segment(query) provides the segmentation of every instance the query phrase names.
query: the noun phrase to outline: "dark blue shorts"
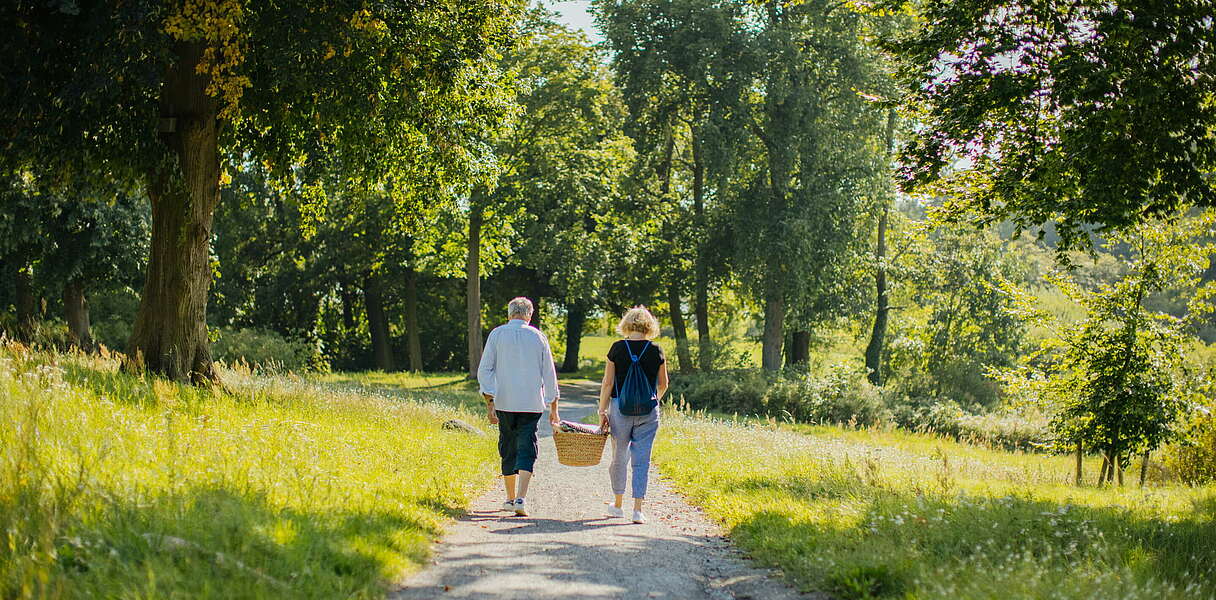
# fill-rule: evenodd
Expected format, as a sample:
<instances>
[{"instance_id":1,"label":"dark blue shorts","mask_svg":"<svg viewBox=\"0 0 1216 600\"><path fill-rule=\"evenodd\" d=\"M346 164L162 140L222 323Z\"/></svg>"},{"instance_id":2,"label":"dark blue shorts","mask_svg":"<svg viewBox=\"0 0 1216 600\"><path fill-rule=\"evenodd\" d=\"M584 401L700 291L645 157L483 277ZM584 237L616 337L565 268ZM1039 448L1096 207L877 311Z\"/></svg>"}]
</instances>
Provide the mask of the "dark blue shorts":
<instances>
[{"instance_id":1,"label":"dark blue shorts","mask_svg":"<svg viewBox=\"0 0 1216 600\"><path fill-rule=\"evenodd\" d=\"M516 475L520 470L533 472L538 449L537 426L542 413L496 411L499 421L499 440L498 447L502 463L502 475Z\"/></svg>"}]
</instances>

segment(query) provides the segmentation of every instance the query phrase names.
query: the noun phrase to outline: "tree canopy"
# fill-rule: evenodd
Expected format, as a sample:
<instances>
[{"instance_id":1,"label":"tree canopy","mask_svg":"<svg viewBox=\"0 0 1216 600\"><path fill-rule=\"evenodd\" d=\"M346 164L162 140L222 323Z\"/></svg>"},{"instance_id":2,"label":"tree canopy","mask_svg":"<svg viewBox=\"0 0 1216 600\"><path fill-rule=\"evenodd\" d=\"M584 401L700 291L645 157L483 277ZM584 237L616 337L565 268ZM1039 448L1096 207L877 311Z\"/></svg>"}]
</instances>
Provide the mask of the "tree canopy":
<instances>
[{"instance_id":1,"label":"tree canopy","mask_svg":"<svg viewBox=\"0 0 1216 600\"><path fill-rule=\"evenodd\" d=\"M986 223L1009 219L1025 230L1053 223L1065 248L1089 246L1086 225L1122 228L1193 205L1210 206L1216 201L1216 185L1211 175L1216 165L1216 104L1212 100L1216 74L1216 32L1211 1L1013 1L931 0L910 3L919 23L888 45L904 60L901 71L919 126L906 148L905 188L941 185L954 197L946 212L959 219L976 218Z\"/></svg>"}]
</instances>

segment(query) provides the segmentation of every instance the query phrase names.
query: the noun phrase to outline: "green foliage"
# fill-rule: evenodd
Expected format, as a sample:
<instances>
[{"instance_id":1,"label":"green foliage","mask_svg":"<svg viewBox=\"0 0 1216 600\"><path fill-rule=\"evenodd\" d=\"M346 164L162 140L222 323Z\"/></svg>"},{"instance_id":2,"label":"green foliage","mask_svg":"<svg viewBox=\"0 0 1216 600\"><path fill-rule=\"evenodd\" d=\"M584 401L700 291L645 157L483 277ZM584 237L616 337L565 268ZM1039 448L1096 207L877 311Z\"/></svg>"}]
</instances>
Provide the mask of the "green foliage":
<instances>
[{"instance_id":1,"label":"green foliage","mask_svg":"<svg viewBox=\"0 0 1216 600\"><path fill-rule=\"evenodd\" d=\"M907 102L921 124L906 149L906 186L942 183L957 194L947 210L962 221L974 216L989 222L1010 218L1023 230L1054 224L1063 248L1087 247L1092 225L1124 227L1179 210L1184 204L1216 204L1216 190L1209 175L1216 164L1216 107L1209 92L1216 67L1216 48L1212 47L1211 6L1207 1L1149 2L1138 0L1045 0L1037 2L960 0L906 3L918 16L918 25L887 41L904 62L900 72L909 92Z\"/></svg>"},{"instance_id":2,"label":"green foliage","mask_svg":"<svg viewBox=\"0 0 1216 600\"><path fill-rule=\"evenodd\" d=\"M992 451L931 436L899 432L765 424L739 425L669 413L664 413L664 434L658 438L653 459L678 490L725 527L732 538L751 558L776 569L804 591L827 592L843 600L874 598L912 598L931 600L998 597L1011 600L1123 598L1134 600L1179 600L1216 595L1216 547L1210 535L1214 490L1165 485L1147 491L1104 488L1076 488L1071 485L1072 458Z\"/></svg>"},{"instance_id":3,"label":"green foliage","mask_svg":"<svg viewBox=\"0 0 1216 600\"><path fill-rule=\"evenodd\" d=\"M118 373L115 360L48 355L7 347L0 350L0 505L0 597L110 597L120 593L143 597L302 598L383 598L387 585L426 562L430 544L446 522L491 480L495 453L492 439L441 429L445 419L474 417L435 400L438 395L416 390L400 398L312 383L295 377L252 377L240 370L225 373L227 391L200 389ZM460 397L477 403L473 393L461 392Z\"/></svg>"},{"instance_id":4,"label":"green foliage","mask_svg":"<svg viewBox=\"0 0 1216 600\"><path fill-rule=\"evenodd\" d=\"M504 170L495 185L474 195L473 201L504 214L515 233L507 266L524 287L509 296L525 292L534 297L550 297L568 306L603 303L601 292L612 269L632 263L636 234L623 227L617 210L622 192L620 188L634 160L630 139L623 134L625 110L601 51L580 34L555 23L553 13L534 9L524 21L526 40L504 55L502 68L512 75L520 116L514 125L495 140L495 153ZM495 227L503 225L491 214L486 222Z\"/></svg>"},{"instance_id":5,"label":"green foliage","mask_svg":"<svg viewBox=\"0 0 1216 600\"><path fill-rule=\"evenodd\" d=\"M39 168L41 174L61 177L65 173L130 181L171 156L156 133L167 68L191 42L211 51L201 64L219 117L228 123L221 145L244 161L265 161L282 177L300 166L342 165L348 175L358 172L377 182L389 174L424 171L432 164L425 159L441 155L448 173L468 171L482 158L466 140L497 121L493 113L502 108L490 63L499 49L510 44L521 2L487 0L450 5L379 3L355 6L337 2L244 3L222 2L175 5L157 0L140 0L97 15L70 4L8 3L3 13L5 53L13 58L0 99L8 132L5 158Z\"/></svg>"},{"instance_id":6,"label":"green foliage","mask_svg":"<svg viewBox=\"0 0 1216 600\"><path fill-rule=\"evenodd\" d=\"M61 320L50 319L52 320L39 320L23 334L23 343L31 347L52 351L57 350L66 350L69 345L69 333L66 324ZM12 338L11 332L18 331L18 325L15 318L7 314L0 314L0 332L4 332L4 338Z\"/></svg>"},{"instance_id":7,"label":"green foliage","mask_svg":"<svg viewBox=\"0 0 1216 600\"><path fill-rule=\"evenodd\" d=\"M1023 262L1012 244L1000 241L993 233L960 231L938 227L919 237L914 234L902 243L909 245L900 266L899 286L894 291L892 305L908 305L896 316L889 345L888 372L884 378L908 395L915 397L951 399L965 406L991 408L997 403L998 384L985 373L989 368L1011 366L1018 357L1026 330L1025 320L1014 312L1015 302L1006 289L1010 282L1023 280Z\"/></svg>"},{"instance_id":8,"label":"green foliage","mask_svg":"<svg viewBox=\"0 0 1216 600\"><path fill-rule=\"evenodd\" d=\"M75 4L7 3L0 10L1 51L14 58L0 85L0 126L5 132L0 172L29 172L40 185L56 191L105 185L145 188L155 208L151 258L145 288L157 292L144 298L128 350L151 370L178 379L215 380L205 337L205 295L211 279L206 259L217 192L233 171L258 166L276 183L316 202L334 194L405 204L452 206L455 198L473 182L491 177L495 168L485 139L498 131L511 107L496 60L516 39L515 21L525 4L520 0L443 3L242 2L237 0L177 3L137 0L105 10L82 10ZM376 334L384 333L383 319L377 319Z\"/></svg>"},{"instance_id":9,"label":"green foliage","mask_svg":"<svg viewBox=\"0 0 1216 600\"><path fill-rule=\"evenodd\" d=\"M1111 244L1126 245L1131 255L1129 269L1121 279L1086 290L1065 273L1052 278L1059 288L1086 310L1084 320L1056 327L1059 336L1046 342L1021 368L1004 372L1003 379L1012 391L1038 401L1052 416L1051 426L1057 446L1065 451L1079 444L1126 463L1131 456L1151 452L1174 435L1176 420L1191 398L1201 393L1203 374L1188 374L1184 350L1188 326L1211 311L1212 285L1200 285L1200 276L1207 267L1213 247L1204 240L1216 218L1210 211L1199 215L1143 224L1110 239ZM1144 305L1148 295L1171 286L1191 289L1188 316L1182 317L1151 311ZM1027 305L1024 309L1041 323L1051 323L1052 317Z\"/></svg>"},{"instance_id":10,"label":"green foliage","mask_svg":"<svg viewBox=\"0 0 1216 600\"><path fill-rule=\"evenodd\" d=\"M6 177L0 185L0 200L4 208L0 213L0 263L7 278L17 269L29 269L35 293L59 299L66 284L79 282L88 298L136 286L140 283L146 260L151 213L144 197L127 191L79 186L62 190L39 187L28 173Z\"/></svg>"},{"instance_id":11,"label":"green foliage","mask_svg":"<svg viewBox=\"0 0 1216 600\"><path fill-rule=\"evenodd\" d=\"M594 11L613 55L612 67L630 116L626 129L639 153L638 164L632 178L634 197L623 210L639 213L635 220L648 221L658 239L650 242L637 269L653 270L657 276L670 270L688 270L695 274L689 283L677 278L659 282L654 287L668 286L666 301L673 304L671 287L678 298L690 290L702 310L709 302L710 288L727 283L735 241L726 224L729 191L740 184L750 134L735 111L750 79L739 74L746 59L739 24L743 9L739 3L701 0L665 1L661 0L594 1ZM730 343L698 338L697 366L722 366L715 351ZM709 333L708 324L698 324L701 336Z\"/></svg>"},{"instance_id":12,"label":"green foliage","mask_svg":"<svg viewBox=\"0 0 1216 600\"><path fill-rule=\"evenodd\" d=\"M1192 485L1204 485L1216 482L1216 417L1207 406L1201 410L1197 410L1182 429L1179 442L1168 446L1165 450L1163 459L1166 467L1182 481Z\"/></svg>"},{"instance_id":13,"label":"green foliage","mask_svg":"<svg viewBox=\"0 0 1216 600\"><path fill-rule=\"evenodd\" d=\"M688 375L674 378L668 395L676 402L691 409L750 416L763 416L804 423L836 423L864 426L876 425L885 419L885 406L878 390L867 382L863 373L854 368L834 367L819 376L792 372L778 377L752 370L746 371Z\"/></svg>"},{"instance_id":14,"label":"green foliage","mask_svg":"<svg viewBox=\"0 0 1216 600\"><path fill-rule=\"evenodd\" d=\"M244 328L238 329L222 328L212 332L215 337L212 349L214 359L231 364L242 363L270 371L281 370L291 372L297 372L309 369L323 369L327 366L322 363L315 346L299 340L291 340L271 331Z\"/></svg>"},{"instance_id":15,"label":"green foliage","mask_svg":"<svg viewBox=\"0 0 1216 600\"><path fill-rule=\"evenodd\" d=\"M1040 451L1049 444L1049 434L1047 420L1044 416L1031 410L996 410L979 414L969 413L953 400L937 400L927 404L906 398L898 398L891 408L893 422L905 430L945 436L962 442L986 447L1016 451Z\"/></svg>"},{"instance_id":16,"label":"green foliage","mask_svg":"<svg viewBox=\"0 0 1216 600\"><path fill-rule=\"evenodd\" d=\"M791 321L805 328L822 322L843 304L856 299L842 290L857 243L856 222L866 197L884 176L885 150L883 139L886 112L857 92L882 87L882 67L864 34L871 19L862 13L827 2L772 2L750 7L740 25L744 30L745 58L737 66L759 92L747 96L739 109L755 137L756 151L751 179L733 192L730 225L739 241L735 267L747 289L766 304L766 326L771 330L786 302ZM765 368L773 368L771 347L781 342L769 338ZM819 40L814 44L802 43L805 38Z\"/></svg>"},{"instance_id":17,"label":"green foliage","mask_svg":"<svg viewBox=\"0 0 1216 600\"><path fill-rule=\"evenodd\" d=\"M132 328L139 306L139 293L130 287L92 295L89 299L93 338L96 342L114 351L124 348L131 335Z\"/></svg>"}]
</instances>

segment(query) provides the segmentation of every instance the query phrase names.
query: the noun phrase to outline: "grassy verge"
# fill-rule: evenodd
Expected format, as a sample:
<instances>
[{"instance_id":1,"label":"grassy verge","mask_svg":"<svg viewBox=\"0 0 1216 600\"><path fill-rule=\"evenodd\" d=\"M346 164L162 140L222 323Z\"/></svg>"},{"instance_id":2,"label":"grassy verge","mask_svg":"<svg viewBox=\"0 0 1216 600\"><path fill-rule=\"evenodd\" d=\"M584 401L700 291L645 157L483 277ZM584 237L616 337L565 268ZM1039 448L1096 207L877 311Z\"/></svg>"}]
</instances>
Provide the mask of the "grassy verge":
<instances>
[{"instance_id":1,"label":"grassy verge","mask_svg":"<svg viewBox=\"0 0 1216 600\"><path fill-rule=\"evenodd\" d=\"M494 440L441 429L443 420L466 415L444 398L432 402L422 390L409 402L290 377L258 378L235 372L225 374L229 392L202 390L117 373L114 360L49 355L0 347L0 597L373 598L383 596L386 582L399 578L424 560L444 521L457 512L493 475Z\"/></svg>"},{"instance_id":2,"label":"grassy verge","mask_svg":"<svg viewBox=\"0 0 1216 600\"><path fill-rule=\"evenodd\" d=\"M1141 489L1078 488L1069 485L1071 464L1064 458L994 451L915 434L844 430L839 428L742 425L667 413L654 459L676 486L728 528L736 542L757 560L779 568L799 587L827 591L840 598L1065 598L1183 599L1216 597L1216 488L1152 487Z\"/></svg>"},{"instance_id":3,"label":"grassy verge","mask_svg":"<svg viewBox=\"0 0 1216 600\"><path fill-rule=\"evenodd\" d=\"M424 396L428 400L440 402L461 410L477 403L477 382L468 379L463 373L425 373L368 371L364 372L343 372L308 375L308 380L327 390L338 392L411 400Z\"/></svg>"}]
</instances>

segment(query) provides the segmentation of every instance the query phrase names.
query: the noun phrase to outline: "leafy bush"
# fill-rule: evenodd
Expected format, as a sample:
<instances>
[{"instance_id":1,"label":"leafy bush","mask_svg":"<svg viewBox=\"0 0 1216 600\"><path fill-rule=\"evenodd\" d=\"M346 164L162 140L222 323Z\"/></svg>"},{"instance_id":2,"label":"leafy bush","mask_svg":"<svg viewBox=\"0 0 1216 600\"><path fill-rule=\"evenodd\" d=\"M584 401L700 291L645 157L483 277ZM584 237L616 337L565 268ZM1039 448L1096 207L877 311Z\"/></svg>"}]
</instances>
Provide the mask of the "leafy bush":
<instances>
[{"instance_id":1,"label":"leafy bush","mask_svg":"<svg viewBox=\"0 0 1216 600\"><path fill-rule=\"evenodd\" d=\"M1216 415L1205 411L1192 420L1182 442L1166 447L1164 455L1164 463L1181 481L1190 485L1198 485L1216 482Z\"/></svg>"},{"instance_id":2,"label":"leafy bush","mask_svg":"<svg viewBox=\"0 0 1216 600\"><path fill-rule=\"evenodd\" d=\"M786 373L777 376L749 370L687 375L673 378L670 397L695 410L775 418L803 423L826 424L845 424L858 427L868 427L893 424L907 430L937 434L988 447L1024 451L1041 450L1047 438L1046 418L1037 412L996 411L979 414L968 412L955 401L903 396L897 387L881 388L870 385L861 369L835 365L822 374Z\"/></svg>"},{"instance_id":3,"label":"leafy bush","mask_svg":"<svg viewBox=\"0 0 1216 600\"><path fill-rule=\"evenodd\" d=\"M845 423L860 426L876 425L885 420L885 405L877 388L869 384L861 370L845 367L832 367L824 375L786 374L774 377L755 371L743 371L685 376L673 380L672 397L681 397L691 409L772 417L808 423Z\"/></svg>"},{"instance_id":4,"label":"leafy bush","mask_svg":"<svg viewBox=\"0 0 1216 600\"><path fill-rule=\"evenodd\" d=\"M114 350L124 351L130 337L139 306L139 295L130 288L97 294L89 299L92 322L92 336L96 342Z\"/></svg>"},{"instance_id":5,"label":"leafy bush","mask_svg":"<svg viewBox=\"0 0 1216 600\"><path fill-rule=\"evenodd\" d=\"M1024 451L1041 450L1048 440L1047 421L1043 415L1033 412L1016 412L1001 410L980 414L969 413L953 400L932 400L916 401L903 398L892 408L893 419L899 427L913 431L943 435L957 440L993 448Z\"/></svg>"},{"instance_id":6,"label":"leafy bush","mask_svg":"<svg viewBox=\"0 0 1216 600\"><path fill-rule=\"evenodd\" d=\"M63 350L69 346L69 336L66 323L59 320L37 320L30 331L26 345L34 348ZM0 314L0 333L11 339L19 339L22 337L17 334L17 322L15 316L10 313Z\"/></svg>"},{"instance_id":7,"label":"leafy bush","mask_svg":"<svg viewBox=\"0 0 1216 600\"><path fill-rule=\"evenodd\" d=\"M280 369L288 371L295 371L323 369L324 363L320 360L316 347L304 341L288 339L274 332L254 329L238 329L218 328L218 336L211 347L214 359L230 363L242 362L266 369Z\"/></svg>"}]
</instances>

